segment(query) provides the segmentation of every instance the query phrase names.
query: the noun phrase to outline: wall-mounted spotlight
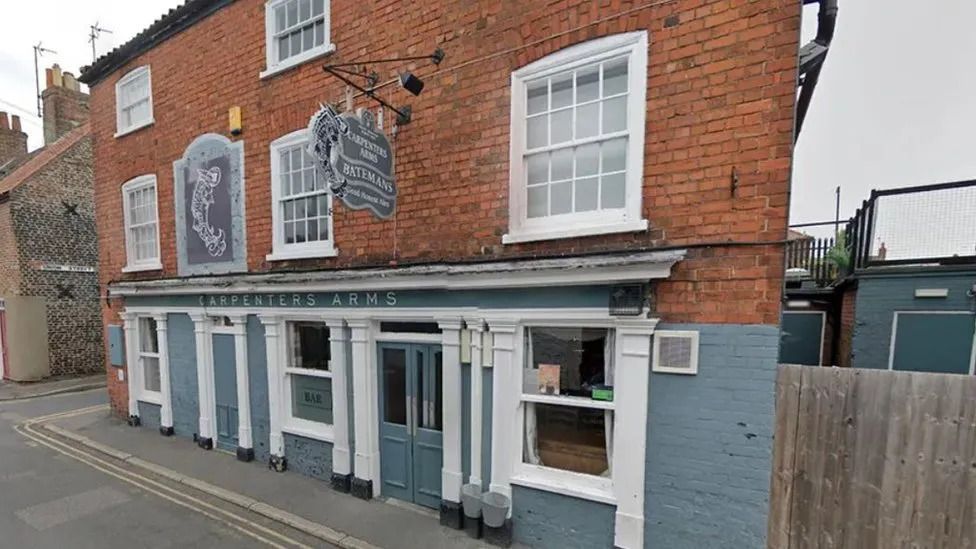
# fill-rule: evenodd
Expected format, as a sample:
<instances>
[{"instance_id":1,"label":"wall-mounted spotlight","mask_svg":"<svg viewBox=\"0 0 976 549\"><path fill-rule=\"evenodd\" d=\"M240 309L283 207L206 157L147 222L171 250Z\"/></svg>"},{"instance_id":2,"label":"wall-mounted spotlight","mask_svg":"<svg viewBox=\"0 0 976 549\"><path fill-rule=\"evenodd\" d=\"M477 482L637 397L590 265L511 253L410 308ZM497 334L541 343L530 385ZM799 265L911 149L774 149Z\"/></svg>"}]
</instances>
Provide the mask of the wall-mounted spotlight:
<instances>
[{"instance_id":1,"label":"wall-mounted spotlight","mask_svg":"<svg viewBox=\"0 0 976 549\"><path fill-rule=\"evenodd\" d=\"M400 126L411 121L411 110L410 106L395 107L375 95L376 91L390 82L377 86L378 76L375 71L367 71L366 65L370 63L386 63L428 59L435 65L439 65L445 57L445 53L441 48L437 48L429 55L385 59L367 60L338 64L324 65L323 70L334 76L344 83L376 101L397 114L397 122ZM415 96L419 96L423 91L425 84L421 79L408 70L399 74L399 83L401 87ZM350 75L364 79L366 83L365 88L349 79Z\"/></svg>"},{"instance_id":2,"label":"wall-mounted spotlight","mask_svg":"<svg viewBox=\"0 0 976 549\"><path fill-rule=\"evenodd\" d=\"M400 86L415 96L419 96L424 88L424 82L410 72L409 71L399 74Z\"/></svg>"}]
</instances>

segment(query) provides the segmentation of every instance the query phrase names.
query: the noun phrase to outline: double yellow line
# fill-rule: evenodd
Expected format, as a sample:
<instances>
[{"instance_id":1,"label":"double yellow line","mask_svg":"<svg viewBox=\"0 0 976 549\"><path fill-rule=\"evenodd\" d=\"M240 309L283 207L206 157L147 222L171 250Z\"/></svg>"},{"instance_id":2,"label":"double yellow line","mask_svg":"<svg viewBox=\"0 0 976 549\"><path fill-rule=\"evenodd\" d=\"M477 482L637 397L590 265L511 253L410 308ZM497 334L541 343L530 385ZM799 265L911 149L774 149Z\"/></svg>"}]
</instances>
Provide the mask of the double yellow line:
<instances>
[{"instance_id":1,"label":"double yellow line","mask_svg":"<svg viewBox=\"0 0 976 549\"><path fill-rule=\"evenodd\" d=\"M57 419L62 419L107 410L109 405L102 404L85 408L51 414L31 419L14 426L14 430L27 438L66 456L70 457L110 476L132 485L233 529L268 546L283 549L294 547L305 549L312 549L312 547L290 537L255 523L253 520L221 508L195 497L179 491L148 477L135 473L94 455L76 448L42 432L37 425Z\"/></svg>"}]
</instances>

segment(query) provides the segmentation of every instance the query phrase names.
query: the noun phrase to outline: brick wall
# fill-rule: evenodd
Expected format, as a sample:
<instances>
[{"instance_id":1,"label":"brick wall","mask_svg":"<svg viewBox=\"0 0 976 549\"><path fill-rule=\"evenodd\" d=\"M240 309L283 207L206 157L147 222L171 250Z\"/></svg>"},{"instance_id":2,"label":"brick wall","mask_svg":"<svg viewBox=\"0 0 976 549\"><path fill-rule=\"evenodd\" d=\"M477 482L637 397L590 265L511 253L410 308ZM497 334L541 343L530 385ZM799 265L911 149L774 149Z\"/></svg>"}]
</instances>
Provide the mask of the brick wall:
<instances>
[{"instance_id":1,"label":"brick wall","mask_svg":"<svg viewBox=\"0 0 976 549\"><path fill-rule=\"evenodd\" d=\"M848 367L852 366L851 362L852 342L856 312L855 305L857 294L857 286L851 283L843 292L841 298L839 328L839 333L837 337L837 344L836 365L843 367Z\"/></svg>"},{"instance_id":2,"label":"brick wall","mask_svg":"<svg viewBox=\"0 0 976 549\"><path fill-rule=\"evenodd\" d=\"M13 218L11 212L11 202L0 202L0 297L19 293L20 283L20 264L18 258L18 247L13 227Z\"/></svg>"},{"instance_id":3,"label":"brick wall","mask_svg":"<svg viewBox=\"0 0 976 549\"><path fill-rule=\"evenodd\" d=\"M123 278L124 255L120 185L134 176L154 172L158 178L164 276L176 275L172 164L194 137L206 132L226 133L228 107L242 107L247 187L247 236L249 269L257 271L529 256L725 242L773 242L785 238L800 4L791 0L680 0L647 7L643 2L567 0L558 4L436 1L363 3L346 0L332 1L334 61L425 53L440 45L449 57L439 69L422 62L412 66L428 85L423 95L415 98L391 87L381 93L391 102L412 105L415 119L397 137L397 166L400 197L396 220L380 221L365 212L336 207L335 235L339 258L288 263L269 263L271 224L268 143L303 126L322 101L340 99L343 87L312 62L262 81L257 75L265 68L264 1L237 1L126 64L93 88L91 101L98 165L99 232L102 244L103 283ZM503 246L500 241L508 226L510 72L571 44L604 35L643 29L650 33L643 211L651 226L649 232ZM778 323L783 250L777 245L697 248L658 289L658 307L665 318L676 321ZM152 66L155 125L116 140L114 84L124 73L143 64ZM381 66L381 80L395 75L396 66ZM738 173L737 189L731 190L732 168Z\"/></svg>"},{"instance_id":4,"label":"brick wall","mask_svg":"<svg viewBox=\"0 0 976 549\"><path fill-rule=\"evenodd\" d=\"M105 363L101 334L99 293L97 273L51 271L45 268L62 265L97 267L98 256L94 216L92 158L92 139L86 136L11 191L10 212L18 245L22 294L43 297L47 305L49 350L52 375L100 372ZM69 212L68 206L75 206L75 212Z\"/></svg>"},{"instance_id":5,"label":"brick wall","mask_svg":"<svg viewBox=\"0 0 976 549\"><path fill-rule=\"evenodd\" d=\"M59 138L82 124L89 119L89 95L78 90L78 85L70 73L66 73L62 76L56 64L54 69L47 69L47 88L42 92L44 144L54 143Z\"/></svg>"},{"instance_id":6,"label":"brick wall","mask_svg":"<svg viewBox=\"0 0 976 549\"><path fill-rule=\"evenodd\" d=\"M0 112L0 166L13 159L27 155L27 134L22 131L21 124L19 116L14 115L9 120L6 112Z\"/></svg>"}]
</instances>

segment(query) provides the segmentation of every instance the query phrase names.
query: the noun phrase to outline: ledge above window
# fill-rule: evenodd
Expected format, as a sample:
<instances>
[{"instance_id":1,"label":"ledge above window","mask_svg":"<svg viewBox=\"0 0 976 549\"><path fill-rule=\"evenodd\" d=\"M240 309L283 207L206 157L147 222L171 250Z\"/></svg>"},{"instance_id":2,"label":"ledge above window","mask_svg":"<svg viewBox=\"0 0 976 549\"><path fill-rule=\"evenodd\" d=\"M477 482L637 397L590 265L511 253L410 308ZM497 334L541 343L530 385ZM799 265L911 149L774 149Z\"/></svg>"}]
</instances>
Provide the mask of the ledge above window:
<instances>
[{"instance_id":1,"label":"ledge above window","mask_svg":"<svg viewBox=\"0 0 976 549\"><path fill-rule=\"evenodd\" d=\"M601 235L618 233L647 231L648 221L644 219L632 221L627 221L609 224L595 225L587 225L581 224L544 230L514 230L502 237L503 244L513 244L529 242Z\"/></svg>"},{"instance_id":2,"label":"ledge above window","mask_svg":"<svg viewBox=\"0 0 976 549\"><path fill-rule=\"evenodd\" d=\"M121 272L126 273L153 271L162 270L163 266L160 262L151 263L142 265L129 265L122 268Z\"/></svg>"},{"instance_id":3,"label":"ledge above window","mask_svg":"<svg viewBox=\"0 0 976 549\"><path fill-rule=\"evenodd\" d=\"M336 47L333 43L329 43L322 46L307 51L293 57L288 58L278 63L267 68L259 73L259 79L266 79L287 71L312 60L329 55L335 51Z\"/></svg>"}]
</instances>

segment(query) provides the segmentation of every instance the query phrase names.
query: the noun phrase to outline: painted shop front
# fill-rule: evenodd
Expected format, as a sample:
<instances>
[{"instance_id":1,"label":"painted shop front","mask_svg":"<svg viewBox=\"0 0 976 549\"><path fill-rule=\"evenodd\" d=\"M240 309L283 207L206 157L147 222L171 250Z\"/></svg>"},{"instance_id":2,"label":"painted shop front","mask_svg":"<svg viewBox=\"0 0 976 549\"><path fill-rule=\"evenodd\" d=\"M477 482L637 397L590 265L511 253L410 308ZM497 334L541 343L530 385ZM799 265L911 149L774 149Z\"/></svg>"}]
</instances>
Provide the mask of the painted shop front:
<instances>
[{"instance_id":1,"label":"painted shop front","mask_svg":"<svg viewBox=\"0 0 976 549\"><path fill-rule=\"evenodd\" d=\"M332 487L364 498L389 497L440 510L443 523L460 527L462 485L511 497L513 520L520 511L541 512L553 503L537 503L550 495L610 521L592 534L594 545L641 546L644 524L645 455L651 351L657 320L647 316L640 293L634 310L621 307L622 284L665 278L682 252L653 252L614 258L528 261L471 268L405 268L387 271L291 274L269 282L256 275L115 284L113 294L124 297L124 332L128 351L130 420L169 434L194 438L202 448L234 451L239 459L267 461L274 470L290 469L330 482ZM691 340L674 331L674 343L686 342L691 361Z\"/></svg>"}]
</instances>

